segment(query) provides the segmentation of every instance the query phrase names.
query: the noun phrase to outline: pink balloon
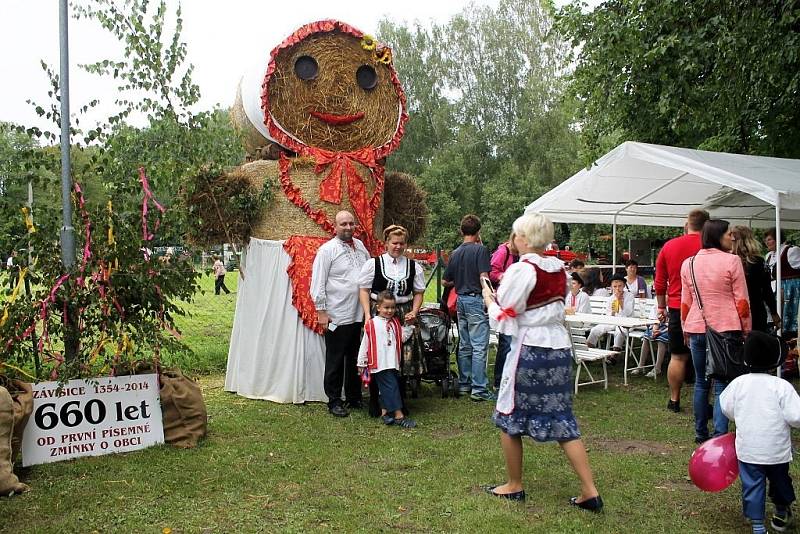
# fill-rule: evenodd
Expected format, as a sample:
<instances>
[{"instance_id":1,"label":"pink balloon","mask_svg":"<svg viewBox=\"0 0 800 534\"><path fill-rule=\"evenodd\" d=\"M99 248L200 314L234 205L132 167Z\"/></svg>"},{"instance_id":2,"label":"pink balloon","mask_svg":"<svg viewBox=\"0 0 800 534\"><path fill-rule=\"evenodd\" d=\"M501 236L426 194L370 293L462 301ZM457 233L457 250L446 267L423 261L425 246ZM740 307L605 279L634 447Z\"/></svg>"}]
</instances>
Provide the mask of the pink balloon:
<instances>
[{"instance_id":1,"label":"pink balloon","mask_svg":"<svg viewBox=\"0 0 800 534\"><path fill-rule=\"evenodd\" d=\"M735 433L728 433L709 440L700 445L693 453L689 463L689 475L694 484L701 490L709 492L719 492L730 486L736 479L739 473L738 462L735 447Z\"/></svg>"}]
</instances>

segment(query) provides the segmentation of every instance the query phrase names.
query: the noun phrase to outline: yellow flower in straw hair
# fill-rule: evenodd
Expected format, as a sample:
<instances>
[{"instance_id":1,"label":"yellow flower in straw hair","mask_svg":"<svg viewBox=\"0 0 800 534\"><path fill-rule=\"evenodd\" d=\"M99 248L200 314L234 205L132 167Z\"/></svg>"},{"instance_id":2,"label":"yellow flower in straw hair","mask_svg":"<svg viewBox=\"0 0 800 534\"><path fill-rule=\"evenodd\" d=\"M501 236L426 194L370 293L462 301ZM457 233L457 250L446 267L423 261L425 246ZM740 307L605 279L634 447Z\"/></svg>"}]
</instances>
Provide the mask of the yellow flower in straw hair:
<instances>
[{"instance_id":1,"label":"yellow flower in straw hair","mask_svg":"<svg viewBox=\"0 0 800 534\"><path fill-rule=\"evenodd\" d=\"M374 57L378 62L385 64L391 64L392 60L392 52L390 48L386 47L384 47L375 50Z\"/></svg>"},{"instance_id":2,"label":"yellow flower in straw hair","mask_svg":"<svg viewBox=\"0 0 800 534\"><path fill-rule=\"evenodd\" d=\"M361 43L361 47L365 50L375 50L377 45L376 39L374 37L365 34L362 38Z\"/></svg>"}]
</instances>

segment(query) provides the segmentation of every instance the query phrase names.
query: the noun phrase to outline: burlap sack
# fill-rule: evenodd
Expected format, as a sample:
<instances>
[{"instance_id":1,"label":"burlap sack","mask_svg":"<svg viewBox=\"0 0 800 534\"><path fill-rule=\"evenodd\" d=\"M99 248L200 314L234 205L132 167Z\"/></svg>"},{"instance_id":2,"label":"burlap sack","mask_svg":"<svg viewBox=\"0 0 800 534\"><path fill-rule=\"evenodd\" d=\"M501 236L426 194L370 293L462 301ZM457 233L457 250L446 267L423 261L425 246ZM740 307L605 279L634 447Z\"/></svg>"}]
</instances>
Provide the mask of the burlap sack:
<instances>
[{"instance_id":1,"label":"burlap sack","mask_svg":"<svg viewBox=\"0 0 800 534\"><path fill-rule=\"evenodd\" d=\"M11 392L13 402L14 418L14 429L12 439L12 463L16 463L18 455L22 446L23 434L33 409L33 402L32 385L28 383L17 380L12 380L12 387L14 388Z\"/></svg>"},{"instance_id":2,"label":"burlap sack","mask_svg":"<svg viewBox=\"0 0 800 534\"><path fill-rule=\"evenodd\" d=\"M201 438L205 437L207 430L207 412L200 386L185 376L177 369L163 369L160 374L161 386L160 395L165 442L180 448L192 448L196 446Z\"/></svg>"},{"instance_id":3,"label":"burlap sack","mask_svg":"<svg viewBox=\"0 0 800 534\"><path fill-rule=\"evenodd\" d=\"M21 483L17 477L13 472L12 453L12 439L14 427L14 402L11 395L5 387L0 386L0 495L5 496L9 496L15 493L22 493L31 489L25 484Z\"/></svg>"}]
</instances>

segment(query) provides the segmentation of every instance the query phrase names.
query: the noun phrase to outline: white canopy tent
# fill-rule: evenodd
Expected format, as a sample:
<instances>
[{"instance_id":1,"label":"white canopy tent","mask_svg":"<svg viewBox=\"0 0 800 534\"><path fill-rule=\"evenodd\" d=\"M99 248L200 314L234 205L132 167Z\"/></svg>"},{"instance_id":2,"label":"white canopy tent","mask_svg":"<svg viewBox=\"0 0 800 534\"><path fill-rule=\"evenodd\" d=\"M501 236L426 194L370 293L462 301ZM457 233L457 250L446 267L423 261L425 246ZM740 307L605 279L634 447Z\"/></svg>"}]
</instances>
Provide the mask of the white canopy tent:
<instances>
[{"instance_id":1,"label":"white canopy tent","mask_svg":"<svg viewBox=\"0 0 800 534\"><path fill-rule=\"evenodd\" d=\"M683 226L688 212L696 208L707 209L713 217L755 227L777 227L776 241L781 242L780 228L800 229L800 160L721 153L634 142L625 142L596 161L591 168L582 170L529 205L525 211L545 214L554 222L608 224L613 226L613 262L616 266L616 225ZM781 279L780 266L778 261L778 285ZM780 295L778 291L778 309L781 310Z\"/></svg>"}]
</instances>

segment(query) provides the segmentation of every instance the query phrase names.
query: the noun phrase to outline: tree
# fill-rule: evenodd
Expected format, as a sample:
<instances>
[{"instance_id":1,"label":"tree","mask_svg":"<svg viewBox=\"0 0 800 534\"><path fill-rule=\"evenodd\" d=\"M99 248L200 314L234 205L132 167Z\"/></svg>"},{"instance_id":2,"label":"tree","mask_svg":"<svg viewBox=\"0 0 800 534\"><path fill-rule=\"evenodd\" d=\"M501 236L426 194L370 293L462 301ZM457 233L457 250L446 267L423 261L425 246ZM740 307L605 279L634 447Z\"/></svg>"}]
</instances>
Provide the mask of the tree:
<instances>
[{"instance_id":1,"label":"tree","mask_svg":"<svg viewBox=\"0 0 800 534\"><path fill-rule=\"evenodd\" d=\"M395 64L407 93L410 118L403 143L387 162L388 166L415 176L427 192L432 221L428 228L427 244L451 247L458 243L458 226L461 216L467 213L476 213L484 219L483 238L491 246L507 238L511 224L527 203L577 170L577 135L570 123L569 102L562 100L565 45L552 34L552 7L549 2L534 0L501 0L496 9L472 6L443 25L405 27L382 21L379 36L394 47Z\"/></svg>"},{"instance_id":2,"label":"tree","mask_svg":"<svg viewBox=\"0 0 800 534\"><path fill-rule=\"evenodd\" d=\"M590 12L577 0L561 9L557 18L557 30L573 44L575 68L569 88L579 104L577 116L586 148L583 161L587 164L624 140L631 140L711 150L784 157L800 157L800 4L792 1L750 2L735 0L702 0L691 2L672 0L608 0Z\"/></svg>"},{"instance_id":3,"label":"tree","mask_svg":"<svg viewBox=\"0 0 800 534\"><path fill-rule=\"evenodd\" d=\"M77 16L94 19L124 43L123 60L104 60L85 67L90 71L120 79L118 104L121 110L101 125L83 132L73 127L73 138L78 140L72 151L74 186L73 196L78 260L69 273L63 270L57 245L58 211L44 212L33 227L18 213L11 218L17 232L32 242L34 261L19 273L19 283L6 302L0 320L0 341L5 349L0 361L7 369L32 370L31 353L41 354L52 378L66 379L107 373L138 360L158 360L163 351L173 354L189 349L179 341L173 318L184 313L179 301L193 299L199 275L186 260L164 264L149 252L159 230L168 229L171 240L178 239L189 216L183 209L167 210L156 201L162 192L172 205L184 177L204 165L223 165L240 162L242 151L224 113L216 111L193 114L189 108L199 99L199 89L191 80L192 65L185 65L186 45L180 39L182 25L179 8L175 14L175 32L167 32L168 16L165 0L152 7L148 0L94 0L77 10ZM24 138L4 136L24 143L11 148L13 169L25 172L12 174L17 187L26 174L34 174L43 168L42 177L55 176L60 168L57 147L39 148ZM38 113L60 126L58 77L44 64L50 82L52 102L47 106L34 105ZM18 126L15 132L54 141L56 134ZM129 127L124 121L134 113L146 114L146 128ZM26 276L34 279L29 295L19 291ZM87 200L85 192L91 191L93 199Z\"/></svg>"}]
</instances>

